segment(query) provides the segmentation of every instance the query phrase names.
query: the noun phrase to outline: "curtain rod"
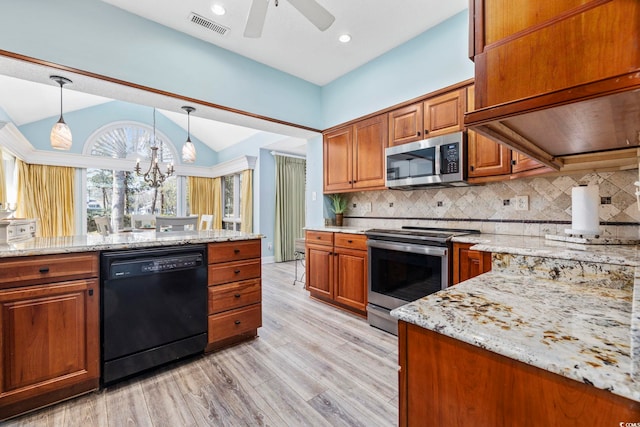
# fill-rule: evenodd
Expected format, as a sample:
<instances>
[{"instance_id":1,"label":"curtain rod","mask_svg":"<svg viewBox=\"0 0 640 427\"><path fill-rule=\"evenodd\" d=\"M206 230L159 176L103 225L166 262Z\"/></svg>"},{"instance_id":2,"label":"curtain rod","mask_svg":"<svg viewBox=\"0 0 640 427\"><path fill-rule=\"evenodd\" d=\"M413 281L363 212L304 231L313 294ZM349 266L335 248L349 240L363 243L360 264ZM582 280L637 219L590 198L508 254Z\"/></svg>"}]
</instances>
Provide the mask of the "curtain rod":
<instances>
[{"instance_id":1,"label":"curtain rod","mask_svg":"<svg viewBox=\"0 0 640 427\"><path fill-rule=\"evenodd\" d=\"M271 155L275 156L277 155L282 156L295 158L302 159L306 160L306 156L297 155L293 154L286 153L274 151L270 151Z\"/></svg>"}]
</instances>

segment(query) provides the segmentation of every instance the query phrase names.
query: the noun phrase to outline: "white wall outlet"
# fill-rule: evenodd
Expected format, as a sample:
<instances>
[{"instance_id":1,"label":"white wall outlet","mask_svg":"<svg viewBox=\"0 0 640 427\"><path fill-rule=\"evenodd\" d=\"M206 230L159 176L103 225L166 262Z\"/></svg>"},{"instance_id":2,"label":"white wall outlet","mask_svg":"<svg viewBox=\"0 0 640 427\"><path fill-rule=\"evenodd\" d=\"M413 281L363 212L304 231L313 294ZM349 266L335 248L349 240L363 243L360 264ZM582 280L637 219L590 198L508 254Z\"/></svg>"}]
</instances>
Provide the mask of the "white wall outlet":
<instances>
[{"instance_id":1,"label":"white wall outlet","mask_svg":"<svg viewBox=\"0 0 640 427\"><path fill-rule=\"evenodd\" d=\"M361 204L363 212L364 213L366 213L371 212L372 208L372 206L371 202L366 202Z\"/></svg>"},{"instance_id":2,"label":"white wall outlet","mask_svg":"<svg viewBox=\"0 0 640 427\"><path fill-rule=\"evenodd\" d=\"M524 211L528 211L529 209L529 196L525 195L523 196L516 196L515 200L516 210Z\"/></svg>"},{"instance_id":3,"label":"white wall outlet","mask_svg":"<svg viewBox=\"0 0 640 427\"><path fill-rule=\"evenodd\" d=\"M312 193L312 201L316 201L317 199L317 193L318 192L314 191Z\"/></svg>"},{"instance_id":4,"label":"white wall outlet","mask_svg":"<svg viewBox=\"0 0 640 427\"><path fill-rule=\"evenodd\" d=\"M267 247L268 245L268 249L270 252L273 248L272 242L268 242Z\"/></svg>"}]
</instances>

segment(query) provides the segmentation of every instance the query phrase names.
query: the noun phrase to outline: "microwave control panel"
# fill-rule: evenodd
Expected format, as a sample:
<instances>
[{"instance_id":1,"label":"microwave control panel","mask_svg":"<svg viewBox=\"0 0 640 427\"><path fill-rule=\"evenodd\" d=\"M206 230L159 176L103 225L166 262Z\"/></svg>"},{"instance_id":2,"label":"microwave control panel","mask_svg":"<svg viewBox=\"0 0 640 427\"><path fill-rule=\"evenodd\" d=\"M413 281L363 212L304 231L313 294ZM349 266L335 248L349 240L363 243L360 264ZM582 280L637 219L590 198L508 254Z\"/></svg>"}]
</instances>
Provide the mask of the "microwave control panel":
<instances>
[{"instance_id":1,"label":"microwave control panel","mask_svg":"<svg viewBox=\"0 0 640 427\"><path fill-rule=\"evenodd\" d=\"M441 174L451 174L459 172L460 158L460 152L458 143L453 143L451 144L447 144L440 146L441 156Z\"/></svg>"}]
</instances>

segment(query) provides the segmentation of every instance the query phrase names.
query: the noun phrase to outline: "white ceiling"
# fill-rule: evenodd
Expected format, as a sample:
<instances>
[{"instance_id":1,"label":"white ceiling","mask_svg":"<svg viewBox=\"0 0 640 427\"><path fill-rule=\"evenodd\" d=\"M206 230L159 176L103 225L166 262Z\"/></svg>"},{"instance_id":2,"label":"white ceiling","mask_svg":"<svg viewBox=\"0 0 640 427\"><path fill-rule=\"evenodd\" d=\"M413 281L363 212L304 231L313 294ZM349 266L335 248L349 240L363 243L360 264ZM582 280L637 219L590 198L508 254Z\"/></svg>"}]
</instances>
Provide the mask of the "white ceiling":
<instances>
[{"instance_id":1,"label":"white ceiling","mask_svg":"<svg viewBox=\"0 0 640 427\"><path fill-rule=\"evenodd\" d=\"M279 0L279 6L275 7L275 0L255 0L269 2L262 38L245 38L243 34L247 16L252 0L101 0L130 12L227 49L318 85L324 85L414 37L466 8L468 0L407 0L393 1L371 0L317 0L337 18L328 30L321 32L285 0ZM0 105L18 126L59 115L59 86L48 77L58 71L0 56ZM282 139L268 148L301 154L305 152L304 141L314 135L313 132L209 107L194 105L198 110L191 115L191 134L214 150L219 151L260 132L268 132L282 135ZM186 114L181 111L182 101L171 98L65 72L64 76L72 79L74 83L64 87L64 113L101 104L115 99L154 107L179 126L186 130ZM231 29L223 36L190 22L187 17L193 12ZM216 17L211 11L212 4L222 4L226 9L226 15ZM353 40L347 44L338 43L337 38L342 33L349 33Z\"/></svg>"},{"instance_id":2,"label":"white ceiling","mask_svg":"<svg viewBox=\"0 0 640 427\"><path fill-rule=\"evenodd\" d=\"M468 0L317 0L320 4L335 16L335 21L324 33L317 29L286 0L279 0L279 6L275 7L275 0L269 0L265 24L261 38L244 38L243 33L252 0L102 0L108 3L135 14L214 44L318 85L324 85L398 46L468 7ZM224 36L193 23L188 19L191 11L231 29ZM225 6L226 14L222 16L215 16L210 9L214 3ZM343 33L352 35L352 41L347 44L339 43L338 36Z\"/></svg>"}]
</instances>

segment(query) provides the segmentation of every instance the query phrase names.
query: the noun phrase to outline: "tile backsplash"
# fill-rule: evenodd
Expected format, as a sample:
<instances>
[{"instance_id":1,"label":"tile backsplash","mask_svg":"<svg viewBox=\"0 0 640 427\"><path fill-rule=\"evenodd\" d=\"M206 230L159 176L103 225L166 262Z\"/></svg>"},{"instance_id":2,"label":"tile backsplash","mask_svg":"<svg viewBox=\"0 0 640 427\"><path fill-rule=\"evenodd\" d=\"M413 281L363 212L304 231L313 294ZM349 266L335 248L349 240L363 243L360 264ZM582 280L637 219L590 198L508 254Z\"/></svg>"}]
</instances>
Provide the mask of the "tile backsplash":
<instances>
[{"instance_id":1,"label":"tile backsplash","mask_svg":"<svg viewBox=\"0 0 640 427\"><path fill-rule=\"evenodd\" d=\"M602 235L616 237L639 238L640 212L635 194L637 188L634 184L638 179L638 169L625 171L580 173L558 176L540 176L466 187L413 190L409 191L391 190L359 192L346 194L349 208L346 213L346 224L350 226L381 227L392 228L404 225L434 226L477 229L491 233L542 236L546 234L564 234L564 229L571 227L571 192L573 187L582 184L598 184L602 203L599 207L599 213ZM517 210L517 196L525 196L524 202L528 200L528 210Z\"/></svg>"}]
</instances>

